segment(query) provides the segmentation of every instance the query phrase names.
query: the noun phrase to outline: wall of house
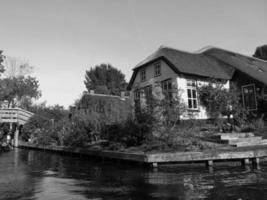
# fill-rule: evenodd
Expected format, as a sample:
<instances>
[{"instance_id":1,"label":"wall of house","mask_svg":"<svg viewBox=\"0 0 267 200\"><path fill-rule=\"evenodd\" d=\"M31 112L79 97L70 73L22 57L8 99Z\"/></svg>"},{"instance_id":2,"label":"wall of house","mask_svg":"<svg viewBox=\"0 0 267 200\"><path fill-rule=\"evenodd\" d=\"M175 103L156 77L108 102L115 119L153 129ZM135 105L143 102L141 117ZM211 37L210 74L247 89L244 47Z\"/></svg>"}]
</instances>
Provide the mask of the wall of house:
<instances>
[{"instance_id":1,"label":"wall of house","mask_svg":"<svg viewBox=\"0 0 267 200\"><path fill-rule=\"evenodd\" d=\"M239 71L236 71L232 79L232 81L241 91L242 86L244 86L250 84L255 84L256 90L258 87L258 91L262 89L264 85L256 80L245 74Z\"/></svg>"},{"instance_id":2,"label":"wall of house","mask_svg":"<svg viewBox=\"0 0 267 200\"><path fill-rule=\"evenodd\" d=\"M208 79L205 79L198 76L193 76L185 75L181 74L179 75L170 68L168 64L162 60L160 61L159 61L161 65L161 76L155 77L154 76L154 63L150 64L151 65L146 66L146 81L142 82L141 83L140 75L140 71L142 70L139 70L134 81L132 89L130 94L130 98L132 102L132 105L134 105L134 90L139 88L139 89L147 86L152 85L152 88L155 84L155 83L163 81L168 79L172 79L173 83L173 88L177 88L182 102L186 106L188 106L187 85L187 79L193 79L197 81L197 86L200 87L208 84ZM184 120L192 118L195 119L207 119L208 117L206 111L204 107L200 105L200 103L198 100L199 109L194 111L188 110L181 116L181 119L185 119ZM229 89L229 81L227 81L224 85L225 88Z\"/></svg>"},{"instance_id":3,"label":"wall of house","mask_svg":"<svg viewBox=\"0 0 267 200\"><path fill-rule=\"evenodd\" d=\"M135 89L139 88L143 88L150 85L154 86L156 82L157 83L158 81L158 83L167 79L171 79L173 80L173 84L174 84L178 83L176 81L177 74L169 67L167 63L166 63L162 60L160 60L149 65L145 66L146 70L146 81L141 81L140 72L141 70L138 71L135 79L133 83L132 89L130 93L130 97L132 105L134 104L134 93ZM158 62L160 62L161 68L161 75L156 77L154 77L154 64Z\"/></svg>"},{"instance_id":4,"label":"wall of house","mask_svg":"<svg viewBox=\"0 0 267 200\"><path fill-rule=\"evenodd\" d=\"M177 76L175 72L162 60L155 62L147 66L145 66L146 70L146 81L141 82L140 71L142 70L139 70L136 76L135 80L133 84L133 91L136 87L140 88L153 84L156 82L160 82L170 78L174 78L174 80ZM160 62L161 68L161 75L156 77L154 77L154 64L158 62Z\"/></svg>"},{"instance_id":5,"label":"wall of house","mask_svg":"<svg viewBox=\"0 0 267 200\"><path fill-rule=\"evenodd\" d=\"M208 85L209 81L210 80L206 79L196 76L194 76L182 75L182 74L177 77L178 92L179 91L181 99L182 99L186 106L188 105L187 85L187 81L188 79L192 79L197 81L197 87L202 87L200 86ZM198 109L196 110L190 110L188 109L181 117L181 119L185 119L184 120L192 118L195 119L208 119L209 117L206 111L205 107L204 107L200 104L200 100L198 98ZM230 87L229 81L228 81L224 84L224 88L229 89Z\"/></svg>"},{"instance_id":6,"label":"wall of house","mask_svg":"<svg viewBox=\"0 0 267 200\"><path fill-rule=\"evenodd\" d=\"M241 94L242 95L242 86L248 85L251 84L255 84L256 95L257 105L257 111L254 111L255 114L259 114L257 115L260 116L263 114L265 115L263 119L267 119L267 94L266 90L267 86L260 82L243 73L239 71L236 71L231 81L234 85L235 84L240 91L240 96ZM243 103L243 99L242 96L240 97L242 98L242 102L240 103Z\"/></svg>"}]
</instances>

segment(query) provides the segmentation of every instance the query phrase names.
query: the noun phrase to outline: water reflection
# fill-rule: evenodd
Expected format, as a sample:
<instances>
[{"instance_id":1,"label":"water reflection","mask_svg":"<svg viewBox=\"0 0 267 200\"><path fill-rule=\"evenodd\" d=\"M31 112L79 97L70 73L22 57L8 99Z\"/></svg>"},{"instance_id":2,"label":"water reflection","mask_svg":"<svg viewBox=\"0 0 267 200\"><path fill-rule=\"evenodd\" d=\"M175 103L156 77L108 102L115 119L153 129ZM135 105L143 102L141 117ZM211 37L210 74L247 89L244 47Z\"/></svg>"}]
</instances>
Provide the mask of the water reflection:
<instances>
[{"instance_id":1,"label":"water reflection","mask_svg":"<svg viewBox=\"0 0 267 200\"><path fill-rule=\"evenodd\" d=\"M144 199L148 200L153 199L179 199L183 200L200 199L214 199L218 200L223 199L267 199L267 164L261 165L261 169L256 170L251 168L248 169L240 167L215 167L211 174L208 169L201 167L192 167L172 166L160 168L157 172L147 169L123 165L115 165L112 163L101 163L87 158L69 157L44 152L21 150L0 154L0 199L26 199L38 200L61 199L67 200L72 199L78 200L89 199L99 200L106 199L127 199L136 200Z\"/></svg>"}]
</instances>

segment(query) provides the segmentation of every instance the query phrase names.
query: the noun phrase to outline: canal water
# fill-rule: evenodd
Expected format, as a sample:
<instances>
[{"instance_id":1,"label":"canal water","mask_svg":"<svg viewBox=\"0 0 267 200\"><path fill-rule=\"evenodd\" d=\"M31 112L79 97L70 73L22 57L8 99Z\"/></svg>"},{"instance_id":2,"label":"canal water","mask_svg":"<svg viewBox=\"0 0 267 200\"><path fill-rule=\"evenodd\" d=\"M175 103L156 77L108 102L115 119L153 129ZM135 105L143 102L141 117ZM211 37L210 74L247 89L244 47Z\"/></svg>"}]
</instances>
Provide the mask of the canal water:
<instances>
[{"instance_id":1,"label":"canal water","mask_svg":"<svg viewBox=\"0 0 267 200\"><path fill-rule=\"evenodd\" d=\"M176 200L209 199L222 200L226 199L237 200L245 200L249 199L262 200L267 200L267 163L262 163L260 169L246 168L239 166L225 167L221 166L214 167L213 173L204 167L186 166L164 166L155 171L136 166L107 162L99 162L85 158L73 157L38 151L16 149L10 152L0 154L0 199L9 200L83 200L87 199L94 200L155 200Z\"/></svg>"}]
</instances>

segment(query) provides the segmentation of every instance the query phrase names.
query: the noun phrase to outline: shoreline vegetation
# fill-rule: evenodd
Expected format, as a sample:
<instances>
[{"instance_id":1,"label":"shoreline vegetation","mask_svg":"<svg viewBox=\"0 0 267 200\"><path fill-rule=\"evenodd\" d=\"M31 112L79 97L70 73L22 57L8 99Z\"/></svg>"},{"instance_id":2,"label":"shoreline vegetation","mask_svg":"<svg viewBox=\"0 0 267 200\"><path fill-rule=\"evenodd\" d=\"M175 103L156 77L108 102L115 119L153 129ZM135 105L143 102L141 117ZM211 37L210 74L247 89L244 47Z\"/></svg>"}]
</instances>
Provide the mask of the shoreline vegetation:
<instances>
[{"instance_id":1,"label":"shoreline vegetation","mask_svg":"<svg viewBox=\"0 0 267 200\"><path fill-rule=\"evenodd\" d=\"M76 102L75 107L71 113L60 106L49 107L45 106L36 106L31 112L36 113L23 128L21 131L21 139L25 141L30 141L34 144L45 146L49 145L54 146L85 148L93 148L103 150L152 153L169 152L180 152L213 150L230 147L226 144L221 144L213 140L213 136L217 133L224 132L254 132L258 135L264 136L264 132L267 130L264 119L247 112L238 105L237 94L230 90L233 101L234 108L230 109L227 103L229 99L228 91L224 90L220 92L220 87L209 87L204 90L203 95L207 101L206 106L213 117L211 120L196 120L193 115L186 120L180 120L180 116L186 113L186 107L177 94L171 101L160 95L155 95L155 98L149 99L150 105L140 103L133 108L126 106L124 110L119 101L106 100L106 95L101 96L86 94L81 99ZM162 94L161 87L156 87L156 93ZM216 102L213 98L221 98ZM124 111L116 113L119 109ZM92 145L92 144L101 141L103 142ZM130 112L124 112L127 108ZM117 113L120 117L115 117Z\"/></svg>"},{"instance_id":2,"label":"shoreline vegetation","mask_svg":"<svg viewBox=\"0 0 267 200\"><path fill-rule=\"evenodd\" d=\"M106 124L93 113L86 115L80 113L75 115L70 118L67 112L61 107L40 107L36 109L36 115L32 117L28 123L23 128L21 134L21 140L26 141L34 145L49 146L72 148L81 148L93 150L109 150L121 152L138 153L152 153L175 152L196 152L208 150L226 149L230 146L226 144L220 144L213 140L214 135L222 131L221 129L227 129L230 125L222 121L220 126L208 121L189 120L185 122L181 122L170 129L170 125L166 126L155 119L148 113L142 113L136 118L129 117L116 123ZM256 120L243 127L241 131L253 131L258 135L263 135L266 131L266 127L263 122ZM52 117L54 120L50 121Z\"/></svg>"},{"instance_id":3,"label":"shoreline vegetation","mask_svg":"<svg viewBox=\"0 0 267 200\"><path fill-rule=\"evenodd\" d=\"M152 153L169 152L193 152L225 148L229 148L229 145L219 143L211 139L215 134L221 132L252 132L263 135L266 130L265 120L257 114L246 111L240 104L241 98L234 85L230 91L223 89L221 83L211 80L209 85L203 87L198 90L201 104L207 108L208 115L211 116L211 120L198 120L194 118L194 113L188 112L187 107L180 97L178 88L173 88L172 98L167 98L169 94L164 93L160 84L153 85L152 94L149 98L144 98L132 105L131 100L117 96L125 87L125 81L122 82L123 87L111 87L114 85L119 85L114 78L108 78L112 70L118 76L120 80L124 80L124 76L122 73L111 66L100 65L86 72L86 86L89 92L85 92L81 98L76 101L73 109L67 110L58 105L49 107L44 104L40 105L32 106L30 111L36 114L24 126L21 131L21 139L37 145L48 146L46 145L56 146L84 148L93 148L103 150ZM181 120L180 116L186 116L188 120ZM102 80L109 81L104 86ZM94 89L97 93L91 92ZM141 97L146 94L140 94ZM98 143L100 141L106 141Z\"/></svg>"},{"instance_id":4,"label":"shoreline vegetation","mask_svg":"<svg viewBox=\"0 0 267 200\"><path fill-rule=\"evenodd\" d=\"M3 82L3 95L0 100L4 106L6 101L8 106L19 106L35 114L20 130L20 139L36 145L49 146L58 146L78 148L91 148L116 151L139 152L180 152L213 150L228 147L227 145L214 142L211 137L218 132L254 132L263 136L266 129L265 108L264 113L247 112L241 105L241 97L234 86L230 91L223 89L221 83L210 79L210 84L198 89L200 104L206 108L211 120L198 120L194 118L194 112L189 112L186 103L181 99L179 89L173 86L171 92L165 94L160 83L155 83L150 91L140 91L138 100L133 104L124 93L127 85L124 74L109 64L101 64L85 72L85 84L87 91L74 104L74 109L65 109L61 105L48 106L44 103L34 105L33 100L40 98L38 79L31 77L26 77L24 72L17 77L14 74ZM2 123L0 127L1 137L5 137L9 134L13 137L14 127L10 128L9 123ZM17 71L21 72L21 70L24 65L15 66ZM186 116L187 120L181 120L180 116ZM118 94L124 94L121 98Z\"/></svg>"}]
</instances>

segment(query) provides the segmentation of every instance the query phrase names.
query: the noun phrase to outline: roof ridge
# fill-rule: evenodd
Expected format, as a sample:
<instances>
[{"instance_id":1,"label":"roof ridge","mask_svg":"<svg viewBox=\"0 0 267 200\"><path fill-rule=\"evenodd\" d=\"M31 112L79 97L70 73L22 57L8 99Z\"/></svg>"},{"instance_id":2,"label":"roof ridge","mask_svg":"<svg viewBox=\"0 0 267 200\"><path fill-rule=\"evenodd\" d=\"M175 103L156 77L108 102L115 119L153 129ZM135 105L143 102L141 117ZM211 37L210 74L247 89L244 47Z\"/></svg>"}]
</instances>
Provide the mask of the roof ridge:
<instances>
[{"instance_id":1,"label":"roof ridge","mask_svg":"<svg viewBox=\"0 0 267 200\"><path fill-rule=\"evenodd\" d=\"M166 45L162 45L157 49L159 50L164 49L168 49L178 51L182 53L194 54L194 52L186 51L188 50L183 50L172 47Z\"/></svg>"}]
</instances>

